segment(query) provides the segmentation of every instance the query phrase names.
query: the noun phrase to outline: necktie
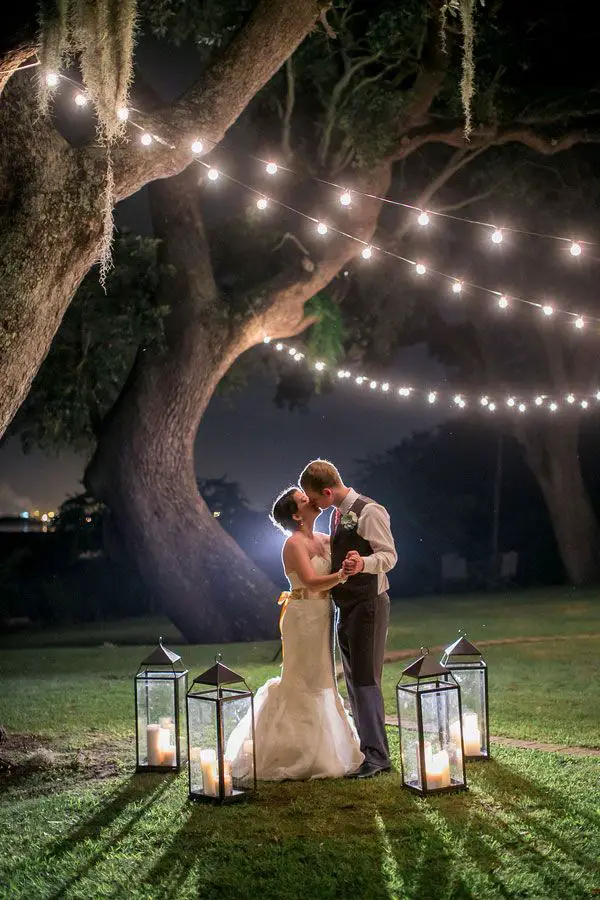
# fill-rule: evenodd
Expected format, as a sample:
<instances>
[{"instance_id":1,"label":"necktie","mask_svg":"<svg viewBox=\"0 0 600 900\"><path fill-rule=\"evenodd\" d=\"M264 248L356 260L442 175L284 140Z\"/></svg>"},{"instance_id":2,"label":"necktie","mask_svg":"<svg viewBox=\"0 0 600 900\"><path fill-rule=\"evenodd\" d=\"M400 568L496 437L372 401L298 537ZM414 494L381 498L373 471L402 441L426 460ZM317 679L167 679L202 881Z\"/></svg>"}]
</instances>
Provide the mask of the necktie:
<instances>
[{"instance_id":1,"label":"necktie","mask_svg":"<svg viewBox=\"0 0 600 900\"><path fill-rule=\"evenodd\" d=\"M334 518L334 527L333 531L335 532L337 529L339 525L341 519L341 515L340 510L336 507Z\"/></svg>"}]
</instances>

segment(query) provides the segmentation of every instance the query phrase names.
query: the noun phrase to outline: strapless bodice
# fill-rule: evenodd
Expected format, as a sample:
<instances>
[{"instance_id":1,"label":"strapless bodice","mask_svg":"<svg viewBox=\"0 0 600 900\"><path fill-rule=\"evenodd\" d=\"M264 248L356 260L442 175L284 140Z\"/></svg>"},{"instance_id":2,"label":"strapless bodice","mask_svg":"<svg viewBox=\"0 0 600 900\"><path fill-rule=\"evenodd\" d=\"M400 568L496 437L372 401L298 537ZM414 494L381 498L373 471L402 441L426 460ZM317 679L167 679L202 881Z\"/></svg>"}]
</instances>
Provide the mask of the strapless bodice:
<instances>
[{"instance_id":1,"label":"strapless bodice","mask_svg":"<svg viewBox=\"0 0 600 900\"><path fill-rule=\"evenodd\" d=\"M329 556L327 558L319 556L313 556L311 559L311 564L316 574L320 576L330 574L331 570L331 564ZM286 576L290 584L291 590L303 590L305 588L298 574L294 571L290 572L285 571Z\"/></svg>"}]
</instances>

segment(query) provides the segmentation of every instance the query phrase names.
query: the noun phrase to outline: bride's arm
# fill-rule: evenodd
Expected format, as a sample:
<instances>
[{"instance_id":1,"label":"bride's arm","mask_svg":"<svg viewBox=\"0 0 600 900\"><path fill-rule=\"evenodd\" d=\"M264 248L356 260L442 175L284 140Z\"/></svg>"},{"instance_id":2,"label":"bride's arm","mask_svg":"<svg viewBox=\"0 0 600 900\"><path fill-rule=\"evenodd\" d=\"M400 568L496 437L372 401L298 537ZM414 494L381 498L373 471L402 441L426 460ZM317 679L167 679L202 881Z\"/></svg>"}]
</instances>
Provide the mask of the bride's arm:
<instances>
[{"instance_id":1,"label":"bride's arm","mask_svg":"<svg viewBox=\"0 0 600 900\"><path fill-rule=\"evenodd\" d=\"M342 570L328 575L317 575L313 567L305 544L290 537L284 548L284 560L287 571L296 573L305 587L315 591L326 591L347 580Z\"/></svg>"}]
</instances>

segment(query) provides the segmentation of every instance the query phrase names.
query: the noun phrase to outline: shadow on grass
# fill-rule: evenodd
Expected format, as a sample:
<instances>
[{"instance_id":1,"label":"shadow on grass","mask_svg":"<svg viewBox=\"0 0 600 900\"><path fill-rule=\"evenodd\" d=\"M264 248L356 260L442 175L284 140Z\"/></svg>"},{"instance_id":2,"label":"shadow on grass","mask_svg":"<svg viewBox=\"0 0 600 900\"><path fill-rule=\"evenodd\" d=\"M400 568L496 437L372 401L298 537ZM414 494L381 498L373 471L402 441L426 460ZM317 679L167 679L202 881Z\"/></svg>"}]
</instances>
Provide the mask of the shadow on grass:
<instances>
[{"instance_id":1,"label":"shadow on grass","mask_svg":"<svg viewBox=\"0 0 600 900\"><path fill-rule=\"evenodd\" d=\"M77 847L91 841L95 844L92 852L85 856L84 861L78 865L68 879L51 896L53 900L64 897L71 887L86 876L91 869L103 860L110 848L122 841L133 830L149 809L167 790L176 776L144 774L145 775L132 775L111 794L104 798L97 812L90 818L68 833L65 837L50 848L49 855L54 862L58 863L62 857L77 851ZM115 831L110 827L123 816L124 821Z\"/></svg>"}]
</instances>

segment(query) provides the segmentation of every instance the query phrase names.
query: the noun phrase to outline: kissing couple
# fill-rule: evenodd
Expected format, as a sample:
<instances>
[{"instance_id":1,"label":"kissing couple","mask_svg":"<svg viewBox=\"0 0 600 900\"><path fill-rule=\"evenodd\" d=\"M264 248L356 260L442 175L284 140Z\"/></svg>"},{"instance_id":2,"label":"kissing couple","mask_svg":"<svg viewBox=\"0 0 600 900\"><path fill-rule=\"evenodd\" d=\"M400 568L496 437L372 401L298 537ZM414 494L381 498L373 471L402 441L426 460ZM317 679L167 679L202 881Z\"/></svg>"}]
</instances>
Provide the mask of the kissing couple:
<instances>
[{"instance_id":1,"label":"kissing couple","mask_svg":"<svg viewBox=\"0 0 600 900\"><path fill-rule=\"evenodd\" d=\"M283 653L282 674L267 681L255 694L255 746L257 778L264 780L306 779L348 777L369 778L391 770L380 681L389 619L388 572L396 565L397 556L386 509L344 484L336 466L324 460L315 460L306 466L297 485L283 491L273 505L271 520L288 536L282 551L282 562L291 590L281 595L280 627ZM337 687L334 657L334 620L352 714L349 718ZM333 508L328 535L314 530L314 523L323 510ZM241 744L243 737L237 729L235 743Z\"/></svg>"}]
</instances>

